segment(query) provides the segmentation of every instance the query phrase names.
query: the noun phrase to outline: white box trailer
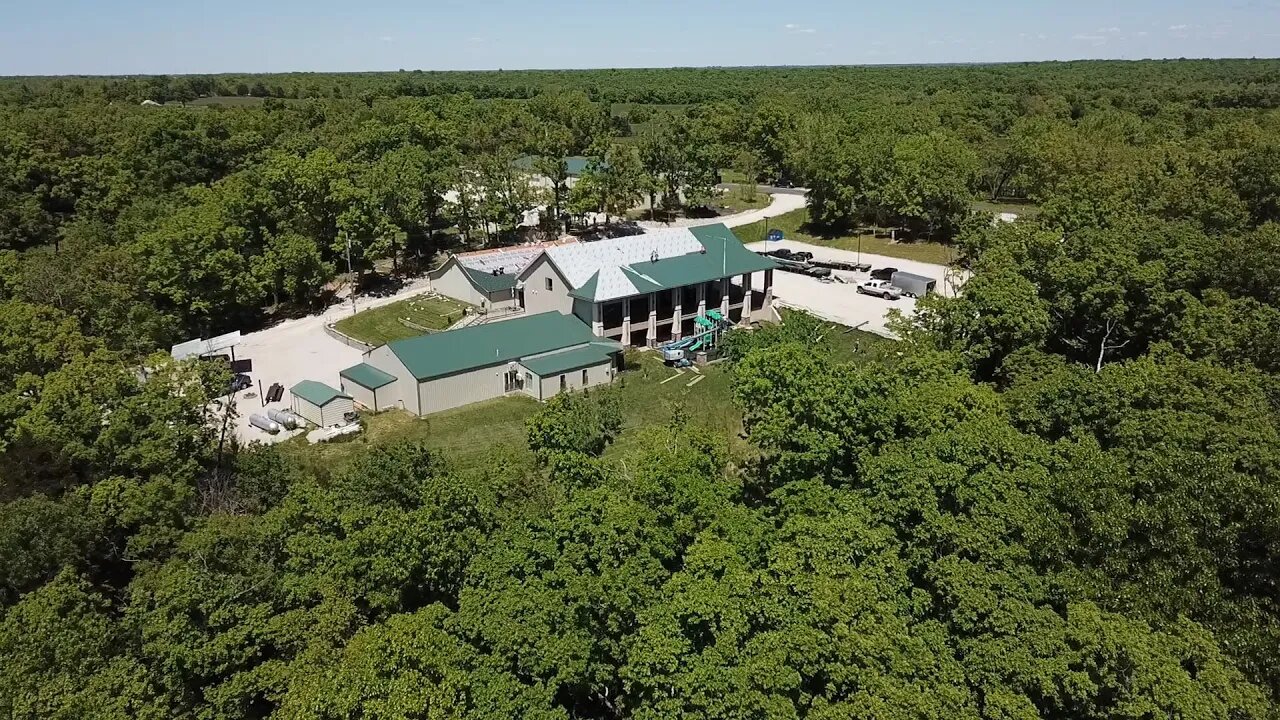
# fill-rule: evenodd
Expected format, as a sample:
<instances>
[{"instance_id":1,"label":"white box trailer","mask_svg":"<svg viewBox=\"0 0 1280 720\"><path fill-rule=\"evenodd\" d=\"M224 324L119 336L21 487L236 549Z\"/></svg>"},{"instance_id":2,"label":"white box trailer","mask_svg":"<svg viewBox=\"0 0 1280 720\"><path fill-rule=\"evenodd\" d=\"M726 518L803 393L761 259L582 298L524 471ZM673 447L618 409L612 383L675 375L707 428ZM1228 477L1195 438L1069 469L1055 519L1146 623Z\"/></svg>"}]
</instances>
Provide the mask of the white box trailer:
<instances>
[{"instance_id":1,"label":"white box trailer","mask_svg":"<svg viewBox=\"0 0 1280 720\"><path fill-rule=\"evenodd\" d=\"M902 271L898 271L891 276L890 284L902 290L903 294L912 297L921 297L935 290L936 280L931 278Z\"/></svg>"}]
</instances>

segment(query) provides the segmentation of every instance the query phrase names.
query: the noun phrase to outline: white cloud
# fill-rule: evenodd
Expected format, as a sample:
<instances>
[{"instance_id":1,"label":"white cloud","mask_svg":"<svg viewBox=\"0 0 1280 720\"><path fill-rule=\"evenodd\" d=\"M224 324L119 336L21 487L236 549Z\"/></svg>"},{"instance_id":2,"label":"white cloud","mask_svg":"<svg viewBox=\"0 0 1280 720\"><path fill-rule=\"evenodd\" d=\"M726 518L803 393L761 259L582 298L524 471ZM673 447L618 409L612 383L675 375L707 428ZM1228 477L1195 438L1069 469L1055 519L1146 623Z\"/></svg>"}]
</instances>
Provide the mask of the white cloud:
<instances>
[{"instance_id":1,"label":"white cloud","mask_svg":"<svg viewBox=\"0 0 1280 720\"><path fill-rule=\"evenodd\" d=\"M379 37L378 39L383 42L393 42L394 38L388 35L384 35Z\"/></svg>"},{"instance_id":2,"label":"white cloud","mask_svg":"<svg viewBox=\"0 0 1280 720\"><path fill-rule=\"evenodd\" d=\"M1184 24L1179 24L1175 25L1172 25L1167 28L1171 31L1183 31L1188 29L1190 25Z\"/></svg>"},{"instance_id":3,"label":"white cloud","mask_svg":"<svg viewBox=\"0 0 1280 720\"><path fill-rule=\"evenodd\" d=\"M1098 43L1105 43L1108 39L1106 36L1085 34L1077 34L1072 36L1072 40L1086 41Z\"/></svg>"},{"instance_id":4,"label":"white cloud","mask_svg":"<svg viewBox=\"0 0 1280 720\"><path fill-rule=\"evenodd\" d=\"M793 23L789 23L782 26L787 30L794 30L799 28L799 26Z\"/></svg>"},{"instance_id":5,"label":"white cloud","mask_svg":"<svg viewBox=\"0 0 1280 720\"><path fill-rule=\"evenodd\" d=\"M1119 34L1122 30L1118 27L1116 27L1106 27L1098 29L1097 32L1103 34Z\"/></svg>"},{"instance_id":6,"label":"white cloud","mask_svg":"<svg viewBox=\"0 0 1280 720\"><path fill-rule=\"evenodd\" d=\"M782 28L791 34L811 34L816 33L816 29L811 27L803 27L794 23L787 23Z\"/></svg>"},{"instance_id":7,"label":"white cloud","mask_svg":"<svg viewBox=\"0 0 1280 720\"><path fill-rule=\"evenodd\" d=\"M1140 31L1136 33L1136 36L1140 37L1144 37L1150 34L1146 31Z\"/></svg>"}]
</instances>

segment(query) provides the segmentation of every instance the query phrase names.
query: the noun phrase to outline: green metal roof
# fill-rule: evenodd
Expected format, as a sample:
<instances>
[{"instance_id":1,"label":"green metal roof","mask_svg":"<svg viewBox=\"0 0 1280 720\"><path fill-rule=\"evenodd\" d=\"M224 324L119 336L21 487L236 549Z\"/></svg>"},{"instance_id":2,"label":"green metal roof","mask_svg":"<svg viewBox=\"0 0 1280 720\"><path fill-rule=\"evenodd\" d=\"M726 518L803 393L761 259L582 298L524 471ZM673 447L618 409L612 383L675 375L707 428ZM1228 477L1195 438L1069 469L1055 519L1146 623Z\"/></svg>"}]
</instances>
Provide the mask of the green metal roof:
<instances>
[{"instance_id":1,"label":"green metal roof","mask_svg":"<svg viewBox=\"0 0 1280 720\"><path fill-rule=\"evenodd\" d=\"M583 322L575 317L552 311L530 316L394 341L386 345L418 380L440 377L505 363L525 357L581 345L599 340Z\"/></svg>"},{"instance_id":2,"label":"green metal roof","mask_svg":"<svg viewBox=\"0 0 1280 720\"><path fill-rule=\"evenodd\" d=\"M736 236L723 224L688 228L702 247L703 251L651 261L636 262L618 267L640 294L671 289L738 275L778 268L772 259L748 250ZM610 300L614 298L599 298L594 275L592 280L570 292L570 296L594 302Z\"/></svg>"},{"instance_id":3,"label":"green metal roof","mask_svg":"<svg viewBox=\"0 0 1280 720\"><path fill-rule=\"evenodd\" d=\"M340 377L348 379L365 388L374 390L385 386L397 380L394 376L366 363L361 363L340 371Z\"/></svg>"},{"instance_id":4,"label":"green metal roof","mask_svg":"<svg viewBox=\"0 0 1280 720\"><path fill-rule=\"evenodd\" d=\"M322 407L337 398L345 398L350 399L351 396L326 384L317 381L302 380L290 389L291 394L301 398L317 406Z\"/></svg>"},{"instance_id":5,"label":"green metal roof","mask_svg":"<svg viewBox=\"0 0 1280 720\"><path fill-rule=\"evenodd\" d=\"M498 275L468 267L459 262L458 266L474 285L486 293L491 293L512 290L516 285L518 275L511 273L506 273Z\"/></svg>"},{"instance_id":6,"label":"green metal roof","mask_svg":"<svg viewBox=\"0 0 1280 720\"><path fill-rule=\"evenodd\" d=\"M612 341L597 341L585 346L528 359L521 360L520 364L539 376L544 377L601 364L611 360L611 356L622 349L621 345Z\"/></svg>"}]
</instances>

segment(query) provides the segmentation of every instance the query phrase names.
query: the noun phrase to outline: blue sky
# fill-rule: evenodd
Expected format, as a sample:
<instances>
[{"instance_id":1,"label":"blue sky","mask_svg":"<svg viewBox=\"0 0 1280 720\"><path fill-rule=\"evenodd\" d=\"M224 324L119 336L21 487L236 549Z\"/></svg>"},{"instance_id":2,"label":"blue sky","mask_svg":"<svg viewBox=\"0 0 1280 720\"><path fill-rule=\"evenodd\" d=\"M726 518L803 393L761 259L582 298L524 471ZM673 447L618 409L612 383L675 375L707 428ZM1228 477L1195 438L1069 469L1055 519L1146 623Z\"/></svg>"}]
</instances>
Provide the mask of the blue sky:
<instances>
[{"instance_id":1,"label":"blue sky","mask_svg":"<svg viewBox=\"0 0 1280 720\"><path fill-rule=\"evenodd\" d=\"M0 74L90 74L455 69L975 62L1092 58L1204 57L1280 57L1280 0L1224 0L1217 2L1130 0L1051 2L1040 0L989 0L985 2L786 0L639 0L366 0L362 2L280 0L0 0Z\"/></svg>"}]
</instances>

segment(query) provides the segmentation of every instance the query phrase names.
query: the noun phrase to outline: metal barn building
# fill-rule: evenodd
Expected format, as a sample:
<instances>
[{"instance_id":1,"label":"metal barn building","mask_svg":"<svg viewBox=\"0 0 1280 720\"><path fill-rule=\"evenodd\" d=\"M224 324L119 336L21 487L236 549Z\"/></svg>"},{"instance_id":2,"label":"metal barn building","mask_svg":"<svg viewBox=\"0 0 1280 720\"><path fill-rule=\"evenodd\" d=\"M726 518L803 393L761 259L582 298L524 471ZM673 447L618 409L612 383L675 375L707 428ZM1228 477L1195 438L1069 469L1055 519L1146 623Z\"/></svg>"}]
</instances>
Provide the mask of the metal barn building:
<instances>
[{"instance_id":1,"label":"metal barn building","mask_svg":"<svg viewBox=\"0 0 1280 720\"><path fill-rule=\"evenodd\" d=\"M543 401L561 392L611 383L619 362L622 345L593 335L589 326L573 316L550 312L515 319L400 340L378 347L366 354L364 364L395 380L385 385L398 405L420 416L510 394L524 394Z\"/></svg>"},{"instance_id":2,"label":"metal barn building","mask_svg":"<svg viewBox=\"0 0 1280 720\"><path fill-rule=\"evenodd\" d=\"M350 395L356 403L365 408L377 412L393 407L397 404L394 384L397 378L366 363L361 363L340 371L339 376L342 391Z\"/></svg>"},{"instance_id":3,"label":"metal barn building","mask_svg":"<svg viewBox=\"0 0 1280 720\"><path fill-rule=\"evenodd\" d=\"M344 415L354 410L353 399L350 395L318 381L304 380L291 387L291 409L306 420L320 427L329 427L344 424Z\"/></svg>"}]
</instances>

